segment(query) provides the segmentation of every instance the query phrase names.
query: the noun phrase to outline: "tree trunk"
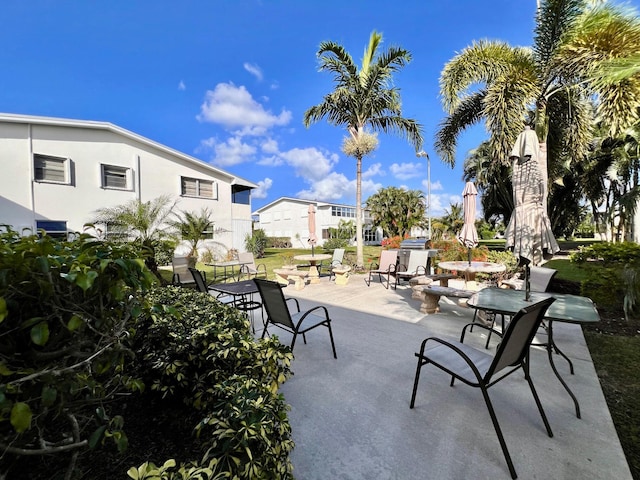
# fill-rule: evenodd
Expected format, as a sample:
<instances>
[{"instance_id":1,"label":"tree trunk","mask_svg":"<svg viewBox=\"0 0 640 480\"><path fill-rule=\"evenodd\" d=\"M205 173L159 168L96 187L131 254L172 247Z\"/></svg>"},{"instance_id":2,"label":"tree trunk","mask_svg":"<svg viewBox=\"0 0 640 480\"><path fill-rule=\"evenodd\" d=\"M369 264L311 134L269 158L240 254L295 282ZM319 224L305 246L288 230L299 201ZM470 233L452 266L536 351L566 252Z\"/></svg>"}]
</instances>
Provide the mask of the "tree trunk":
<instances>
[{"instance_id":1,"label":"tree trunk","mask_svg":"<svg viewBox=\"0 0 640 480\"><path fill-rule=\"evenodd\" d=\"M356 157L357 162L356 181L356 242L357 264L358 269L364 268L363 243L363 230L362 207L361 177L362 161L362 156L360 155Z\"/></svg>"}]
</instances>

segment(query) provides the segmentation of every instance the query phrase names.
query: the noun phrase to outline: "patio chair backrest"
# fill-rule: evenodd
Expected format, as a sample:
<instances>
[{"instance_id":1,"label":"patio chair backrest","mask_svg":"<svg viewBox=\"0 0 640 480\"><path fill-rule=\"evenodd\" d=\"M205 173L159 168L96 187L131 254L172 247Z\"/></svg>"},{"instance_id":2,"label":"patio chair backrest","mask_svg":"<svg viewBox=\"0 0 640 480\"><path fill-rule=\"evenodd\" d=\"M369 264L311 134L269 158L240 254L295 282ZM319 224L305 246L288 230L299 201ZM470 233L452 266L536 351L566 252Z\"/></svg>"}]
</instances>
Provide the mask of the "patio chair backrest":
<instances>
[{"instance_id":1,"label":"patio chair backrest","mask_svg":"<svg viewBox=\"0 0 640 480\"><path fill-rule=\"evenodd\" d=\"M238 253L238 258L239 262L243 263L247 262L246 263L245 267L248 267L249 272L255 272L256 270L255 260L254 256L252 252L240 252L242 253Z\"/></svg>"},{"instance_id":2,"label":"patio chair backrest","mask_svg":"<svg viewBox=\"0 0 640 480\"><path fill-rule=\"evenodd\" d=\"M172 264L174 283L192 283L193 281L192 277L188 269L190 260L188 257L172 257Z\"/></svg>"},{"instance_id":3,"label":"patio chair backrest","mask_svg":"<svg viewBox=\"0 0 640 480\"><path fill-rule=\"evenodd\" d=\"M426 250L411 250L410 253L406 273L413 274L426 274L426 268L428 257L429 252Z\"/></svg>"},{"instance_id":4,"label":"patio chair backrest","mask_svg":"<svg viewBox=\"0 0 640 480\"><path fill-rule=\"evenodd\" d=\"M331 265L338 265L342 264L344 256L345 250L344 248L335 248L333 252L333 256L332 258Z\"/></svg>"},{"instance_id":5,"label":"patio chair backrest","mask_svg":"<svg viewBox=\"0 0 640 480\"><path fill-rule=\"evenodd\" d=\"M198 291L205 293L208 293L208 289L205 281L200 271L192 267L189 267L188 270L191 274L196 284Z\"/></svg>"},{"instance_id":6,"label":"patio chair backrest","mask_svg":"<svg viewBox=\"0 0 640 480\"><path fill-rule=\"evenodd\" d=\"M259 292L265 309L270 322L283 325L291 329L295 329L282 289L278 283L272 281L256 278L253 280L256 284Z\"/></svg>"},{"instance_id":7,"label":"patio chair backrest","mask_svg":"<svg viewBox=\"0 0 640 480\"><path fill-rule=\"evenodd\" d=\"M548 308L556 299L551 297L523 308L515 314L508 326L499 345L491 366L488 370L485 378L489 379L494 374L507 367L521 363L527 354L531 343L541 323Z\"/></svg>"},{"instance_id":8,"label":"patio chair backrest","mask_svg":"<svg viewBox=\"0 0 640 480\"><path fill-rule=\"evenodd\" d=\"M381 253L379 263L379 270L386 271L394 271L397 263L398 255L397 250L383 250Z\"/></svg>"},{"instance_id":9,"label":"patio chair backrest","mask_svg":"<svg viewBox=\"0 0 640 480\"><path fill-rule=\"evenodd\" d=\"M552 279L557 272L555 269L545 268L547 267L530 266L530 290L536 292L546 292L547 289Z\"/></svg>"}]
</instances>

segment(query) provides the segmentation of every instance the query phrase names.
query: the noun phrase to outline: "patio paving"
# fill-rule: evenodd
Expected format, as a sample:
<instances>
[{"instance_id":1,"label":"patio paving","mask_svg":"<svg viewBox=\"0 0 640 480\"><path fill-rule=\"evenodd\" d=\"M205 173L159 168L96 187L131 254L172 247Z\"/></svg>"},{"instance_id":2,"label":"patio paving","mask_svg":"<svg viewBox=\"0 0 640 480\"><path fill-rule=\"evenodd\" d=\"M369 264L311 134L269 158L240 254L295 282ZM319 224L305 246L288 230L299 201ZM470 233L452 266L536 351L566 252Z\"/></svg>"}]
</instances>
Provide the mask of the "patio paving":
<instances>
[{"instance_id":1,"label":"patio paving","mask_svg":"<svg viewBox=\"0 0 640 480\"><path fill-rule=\"evenodd\" d=\"M419 312L419 301L410 298L410 290L406 285L393 292L376 283L367 288L362 276L353 275L346 286L337 286L326 278L299 291L287 287L284 295L299 298L303 310L319 304L327 306L331 316L338 358L333 358L326 329L317 329L307 334L307 344L297 341L292 369L295 375L280 388L291 408L289 417L296 446L291 456L295 477L301 480L328 479L509 479L510 475L480 391L460 383L449 388L449 377L434 367L423 367L415 408L408 409L416 366L415 353L424 338L434 335L458 338L462 326L471 320L473 311L443 297L439 314L425 315ZM489 392L520 479L632 479L579 325L555 323L553 337L575 364L575 375L570 375L567 363L556 357L558 368L581 404L582 419L577 418L570 398L553 374L544 350L538 346L532 350L531 373L554 434L553 438L548 437L522 374L518 373L494 386ZM466 342L483 348L485 337L476 328ZM282 330L271 328L285 343L291 337Z\"/></svg>"}]
</instances>

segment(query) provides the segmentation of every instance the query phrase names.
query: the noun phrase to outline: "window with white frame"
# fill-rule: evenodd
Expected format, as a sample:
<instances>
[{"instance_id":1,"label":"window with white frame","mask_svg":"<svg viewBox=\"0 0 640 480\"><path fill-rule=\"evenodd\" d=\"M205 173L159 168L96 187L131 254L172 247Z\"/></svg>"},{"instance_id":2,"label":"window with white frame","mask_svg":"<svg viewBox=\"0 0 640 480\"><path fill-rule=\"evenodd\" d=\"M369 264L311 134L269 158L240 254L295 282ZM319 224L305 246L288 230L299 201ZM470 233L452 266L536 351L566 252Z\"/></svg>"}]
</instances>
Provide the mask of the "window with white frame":
<instances>
[{"instance_id":1,"label":"window with white frame","mask_svg":"<svg viewBox=\"0 0 640 480\"><path fill-rule=\"evenodd\" d=\"M377 230L375 229L365 229L363 232L363 241L368 242L377 242L378 239L377 234Z\"/></svg>"},{"instance_id":2,"label":"window with white frame","mask_svg":"<svg viewBox=\"0 0 640 480\"><path fill-rule=\"evenodd\" d=\"M184 196L196 197L214 199L218 198L217 184L213 181L186 177L181 177L181 194Z\"/></svg>"},{"instance_id":3,"label":"window with white frame","mask_svg":"<svg viewBox=\"0 0 640 480\"><path fill-rule=\"evenodd\" d=\"M46 182L68 184L70 183L69 160L68 158L58 157L40 154L34 154L34 180L40 182Z\"/></svg>"},{"instance_id":4,"label":"window with white frame","mask_svg":"<svg viewBox=\"0 0 640 480\"><path fill-rule=\"evenodd\" d=\"M336 206L332 206L331 215L333 216L342 217L346 217L355 218L356 216L356 210L354 207Z\"/></svg>"},{"instance_id":5,"label":"window with white frame","mask_svg":"<svg viewBox=\"0 0 640 480\"><path fill-rule=\"evenodd\" d=\"M67 239L67 221L38 220L37 219L36 223L36 229L45 231L47 235L54 238Z\"/></svg>"},{"instance_id":6,"label":"window with white frame","mask_svg":"<svg viewBox=\"0 0 640 480\"><path fill-rule=\"evenodd\" d=\"M130 169L125 167L115 166L113 165L101 164L102 188L117 189L130 189Z\"/></svg>"}]
</instances>

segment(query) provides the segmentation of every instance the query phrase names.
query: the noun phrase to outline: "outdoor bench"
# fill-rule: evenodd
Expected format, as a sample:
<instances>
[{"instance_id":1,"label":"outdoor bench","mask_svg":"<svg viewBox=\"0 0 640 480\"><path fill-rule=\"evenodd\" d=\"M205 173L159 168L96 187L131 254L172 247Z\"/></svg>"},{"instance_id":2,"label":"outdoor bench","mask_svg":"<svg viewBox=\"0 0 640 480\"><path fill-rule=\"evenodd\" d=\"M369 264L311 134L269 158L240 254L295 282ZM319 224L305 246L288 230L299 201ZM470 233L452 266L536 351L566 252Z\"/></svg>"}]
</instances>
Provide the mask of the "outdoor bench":
<instances>
[{"instance_id":1,"label":"outdoor bench","mask_svg":"<svg viewBox=\"0 0 640 480\"><path fill-rule=\"evenodd\" d=\"M456 275L448 273L437 273L439 274L428 275L426 276L434 281L439 281L440 285L444 287L448 287L448 280L458 278Z\"/></svg>"},{"instance_id":2,"label":"outdoor bench","mask_svg":"<svg viewBox=\"0 0 640 480\"><path fill-rule=\"evenodd\" d=\"M421 302L420 310L422 313L429 314L435 313L439 311L439 301L441 296L461 298L469 298L477 292L474 291L434 285L423 285L415 287L414 291L417 290L421 297L422 304Z\"/></svg>"},{"instance_id":3,"label":"outdoor bench","mask_svg":"<svg viewBox=\"0 0 640 480\"><path fill-rule=\"evenodd\" d=\"M289 285L289 281L294 281L294 288L297 290L302 290L305 286L306 279L310 273L307 271L301 271L294 269L282 268L280 269L273 269L276 276L276 280L279 284L284 285Z\"/></svg>"}]
</instances>

